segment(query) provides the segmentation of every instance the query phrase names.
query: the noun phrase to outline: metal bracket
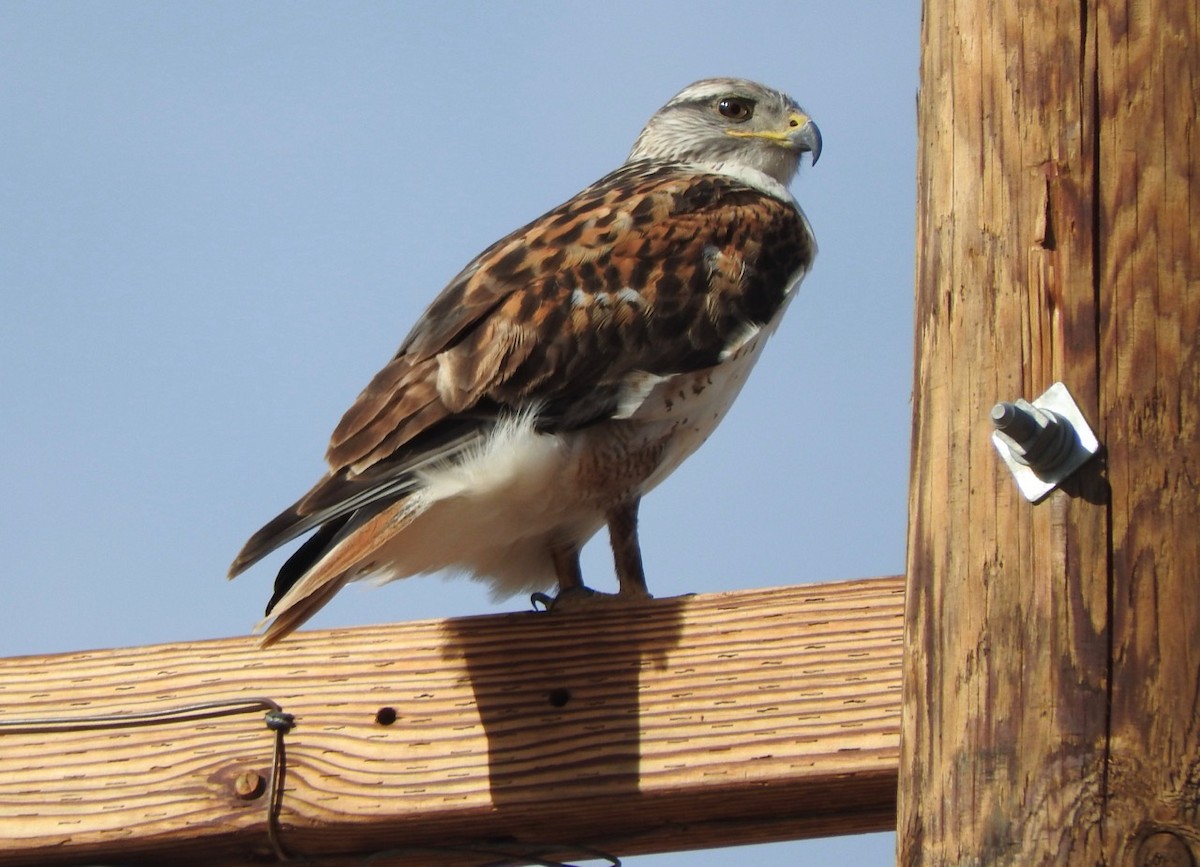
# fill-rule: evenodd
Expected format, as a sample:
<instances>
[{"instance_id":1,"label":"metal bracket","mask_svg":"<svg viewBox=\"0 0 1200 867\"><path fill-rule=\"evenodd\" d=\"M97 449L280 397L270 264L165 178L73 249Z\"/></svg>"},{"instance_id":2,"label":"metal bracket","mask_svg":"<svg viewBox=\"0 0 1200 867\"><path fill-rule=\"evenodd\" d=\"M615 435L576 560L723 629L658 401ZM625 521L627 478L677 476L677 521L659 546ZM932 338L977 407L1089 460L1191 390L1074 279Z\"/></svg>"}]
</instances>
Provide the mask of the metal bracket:
<instances>
[{"instance_id":1,"label":"metal bracket","mask_svg":"<svg viewBox=\"0 0 1200 867\"><path fill-rule=\"evenodd\" d=\"M1012 473L1024 497L1031 502L1038 502L1092 457L1100 449L1098 440L1064 384L1057 382L1031 403L1021 399L996 404L991 411L991 420L996 429L992 434L992 440L999 454Z\"/></svg>"}]
</instances>

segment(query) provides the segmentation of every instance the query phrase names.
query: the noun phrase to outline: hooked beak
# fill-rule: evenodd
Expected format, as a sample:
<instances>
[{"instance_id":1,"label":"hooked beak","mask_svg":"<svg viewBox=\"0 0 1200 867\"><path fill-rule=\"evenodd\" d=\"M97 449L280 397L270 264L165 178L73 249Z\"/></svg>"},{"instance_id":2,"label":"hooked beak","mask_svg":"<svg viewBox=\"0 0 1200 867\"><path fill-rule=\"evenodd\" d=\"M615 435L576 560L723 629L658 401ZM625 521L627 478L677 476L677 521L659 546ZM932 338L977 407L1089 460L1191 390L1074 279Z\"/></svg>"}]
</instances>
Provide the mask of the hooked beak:
<instances>
[{"instance_id":1,"label":"hooked beak","mask_svg":"<svg viewBox=\"0 0 1200 867\"><path fill-rule=\"evenodd\" d=\"M814 166L819 158L822 147L821 134L817 126L806 114L797 110L788 115L787 126L782 130L768 130L756 131L737 129L726 129L725 134L736 137L764 139L778 146L811 153Z\"/></svg>"},{"instance_id":2,"label":"hooked beak","mask_svg":"<svg viewBox=\"0 0 1200 867\"><path fill-rule=\"evenodd\" d=\"M789 117L789 132L788 137L795 147L811 154L813 166L818 161L822 148L822 139L820 131L816 124L806 115L800 112L794 112Z\"/></svg>"}]
</instances>

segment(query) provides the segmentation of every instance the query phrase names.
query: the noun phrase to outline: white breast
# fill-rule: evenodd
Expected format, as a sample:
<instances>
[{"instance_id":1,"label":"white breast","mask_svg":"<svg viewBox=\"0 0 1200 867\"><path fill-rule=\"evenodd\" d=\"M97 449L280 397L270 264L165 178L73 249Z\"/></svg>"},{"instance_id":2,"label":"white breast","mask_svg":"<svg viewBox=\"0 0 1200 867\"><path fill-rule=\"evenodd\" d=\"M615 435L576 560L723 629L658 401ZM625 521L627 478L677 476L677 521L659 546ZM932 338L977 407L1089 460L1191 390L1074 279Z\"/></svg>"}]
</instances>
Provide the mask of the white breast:
<instances>
[{"instance_id":1,"label":"white breast","mask_svg":"<svg viewBox=\"0 0 1200 867\"><path fill-rule=\"evenodd\" d=\"M641 492L646 493L663 480L704 443L724 417L743 387L765 344L777 326L793 293L789 293L788 298L771 323L761 328L748 329L739 342L731 345L718 365L699 371L663 377L652 377L641 383L626 398L622 405L624 417L643 425L647 436L670 435L668 450L661 463L642 485Z\"/></svg>"}]
</instances>

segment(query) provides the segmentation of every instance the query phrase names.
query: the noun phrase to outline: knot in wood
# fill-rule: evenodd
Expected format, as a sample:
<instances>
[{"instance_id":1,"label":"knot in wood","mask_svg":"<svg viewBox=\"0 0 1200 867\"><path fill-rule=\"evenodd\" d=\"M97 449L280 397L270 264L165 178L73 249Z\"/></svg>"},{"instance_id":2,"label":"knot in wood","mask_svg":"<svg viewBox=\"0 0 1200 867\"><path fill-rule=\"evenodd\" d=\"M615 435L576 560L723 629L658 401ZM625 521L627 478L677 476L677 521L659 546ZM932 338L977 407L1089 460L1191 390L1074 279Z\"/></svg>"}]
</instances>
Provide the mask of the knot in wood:
<instances>
[{"instance_id":1,"label":"knot in wood","mask_svg":"<svg viewBox=\"0 0 1200 867\"><path fill-rule=\"evenodd\" d=\"M1196 861L1189 846L1181 837L1170 831L1156 831L1143 839L1137 847L1134 863L1136 867L1196 867Z\"/></svg>"}]
</instances>

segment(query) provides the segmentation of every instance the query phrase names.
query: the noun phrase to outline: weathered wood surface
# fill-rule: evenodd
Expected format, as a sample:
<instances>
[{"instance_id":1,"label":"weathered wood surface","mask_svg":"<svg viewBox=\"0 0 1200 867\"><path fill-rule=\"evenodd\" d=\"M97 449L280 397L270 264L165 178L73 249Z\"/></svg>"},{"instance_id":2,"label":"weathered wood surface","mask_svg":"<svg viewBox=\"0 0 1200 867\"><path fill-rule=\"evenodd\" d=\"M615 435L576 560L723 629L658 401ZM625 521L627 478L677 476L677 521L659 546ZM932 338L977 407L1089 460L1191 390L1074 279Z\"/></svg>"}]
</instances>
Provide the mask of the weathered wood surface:
<instances>
[{"instance_id":1,"label":"weathered wood surface","mask_svg":"<svg viewBox=\"0 0 1200 867\"><path fill-rule=\"evenodd\" d=\"M279 817L284 848L324 863L360 863L367 853L394 848L404 853L387 864L473 864L492 859L473 853L437 855L427 847L515 847L540 843L584 844L621 854L892 828L897 767L903 579L883 579L658 600L628 611L500 615L302 634L266 651L244 638L0 660L0 720L164 710L197 702L266 696L296 716L296 728L286 735L286 773ZM243 772L270 773L273 738L259 712L218 719L48 734L0 733L0 863L247 864L267 854L265 795L241 801L234 788ZM382 707L396 712L390 726L376 720Z\"/></svg>"},{"instance_id":2,"label":"weathered wood surface","mask_svg":"<svg viewBox=\"0 0 1200 867\"><path fill-rule=\"evenodd\" d=\"M917 313L904 714L899 805L899 860L906 865L1200 865L1200 243L1200 4L1171 2L967 3L927 0L924 11L919 128ZM1068 384L1106 450L1064 487L1036 506L1025 503L991 446L987 413L994 401L1037 396L1056 379Z\"/></svg>"}]
</instances>

